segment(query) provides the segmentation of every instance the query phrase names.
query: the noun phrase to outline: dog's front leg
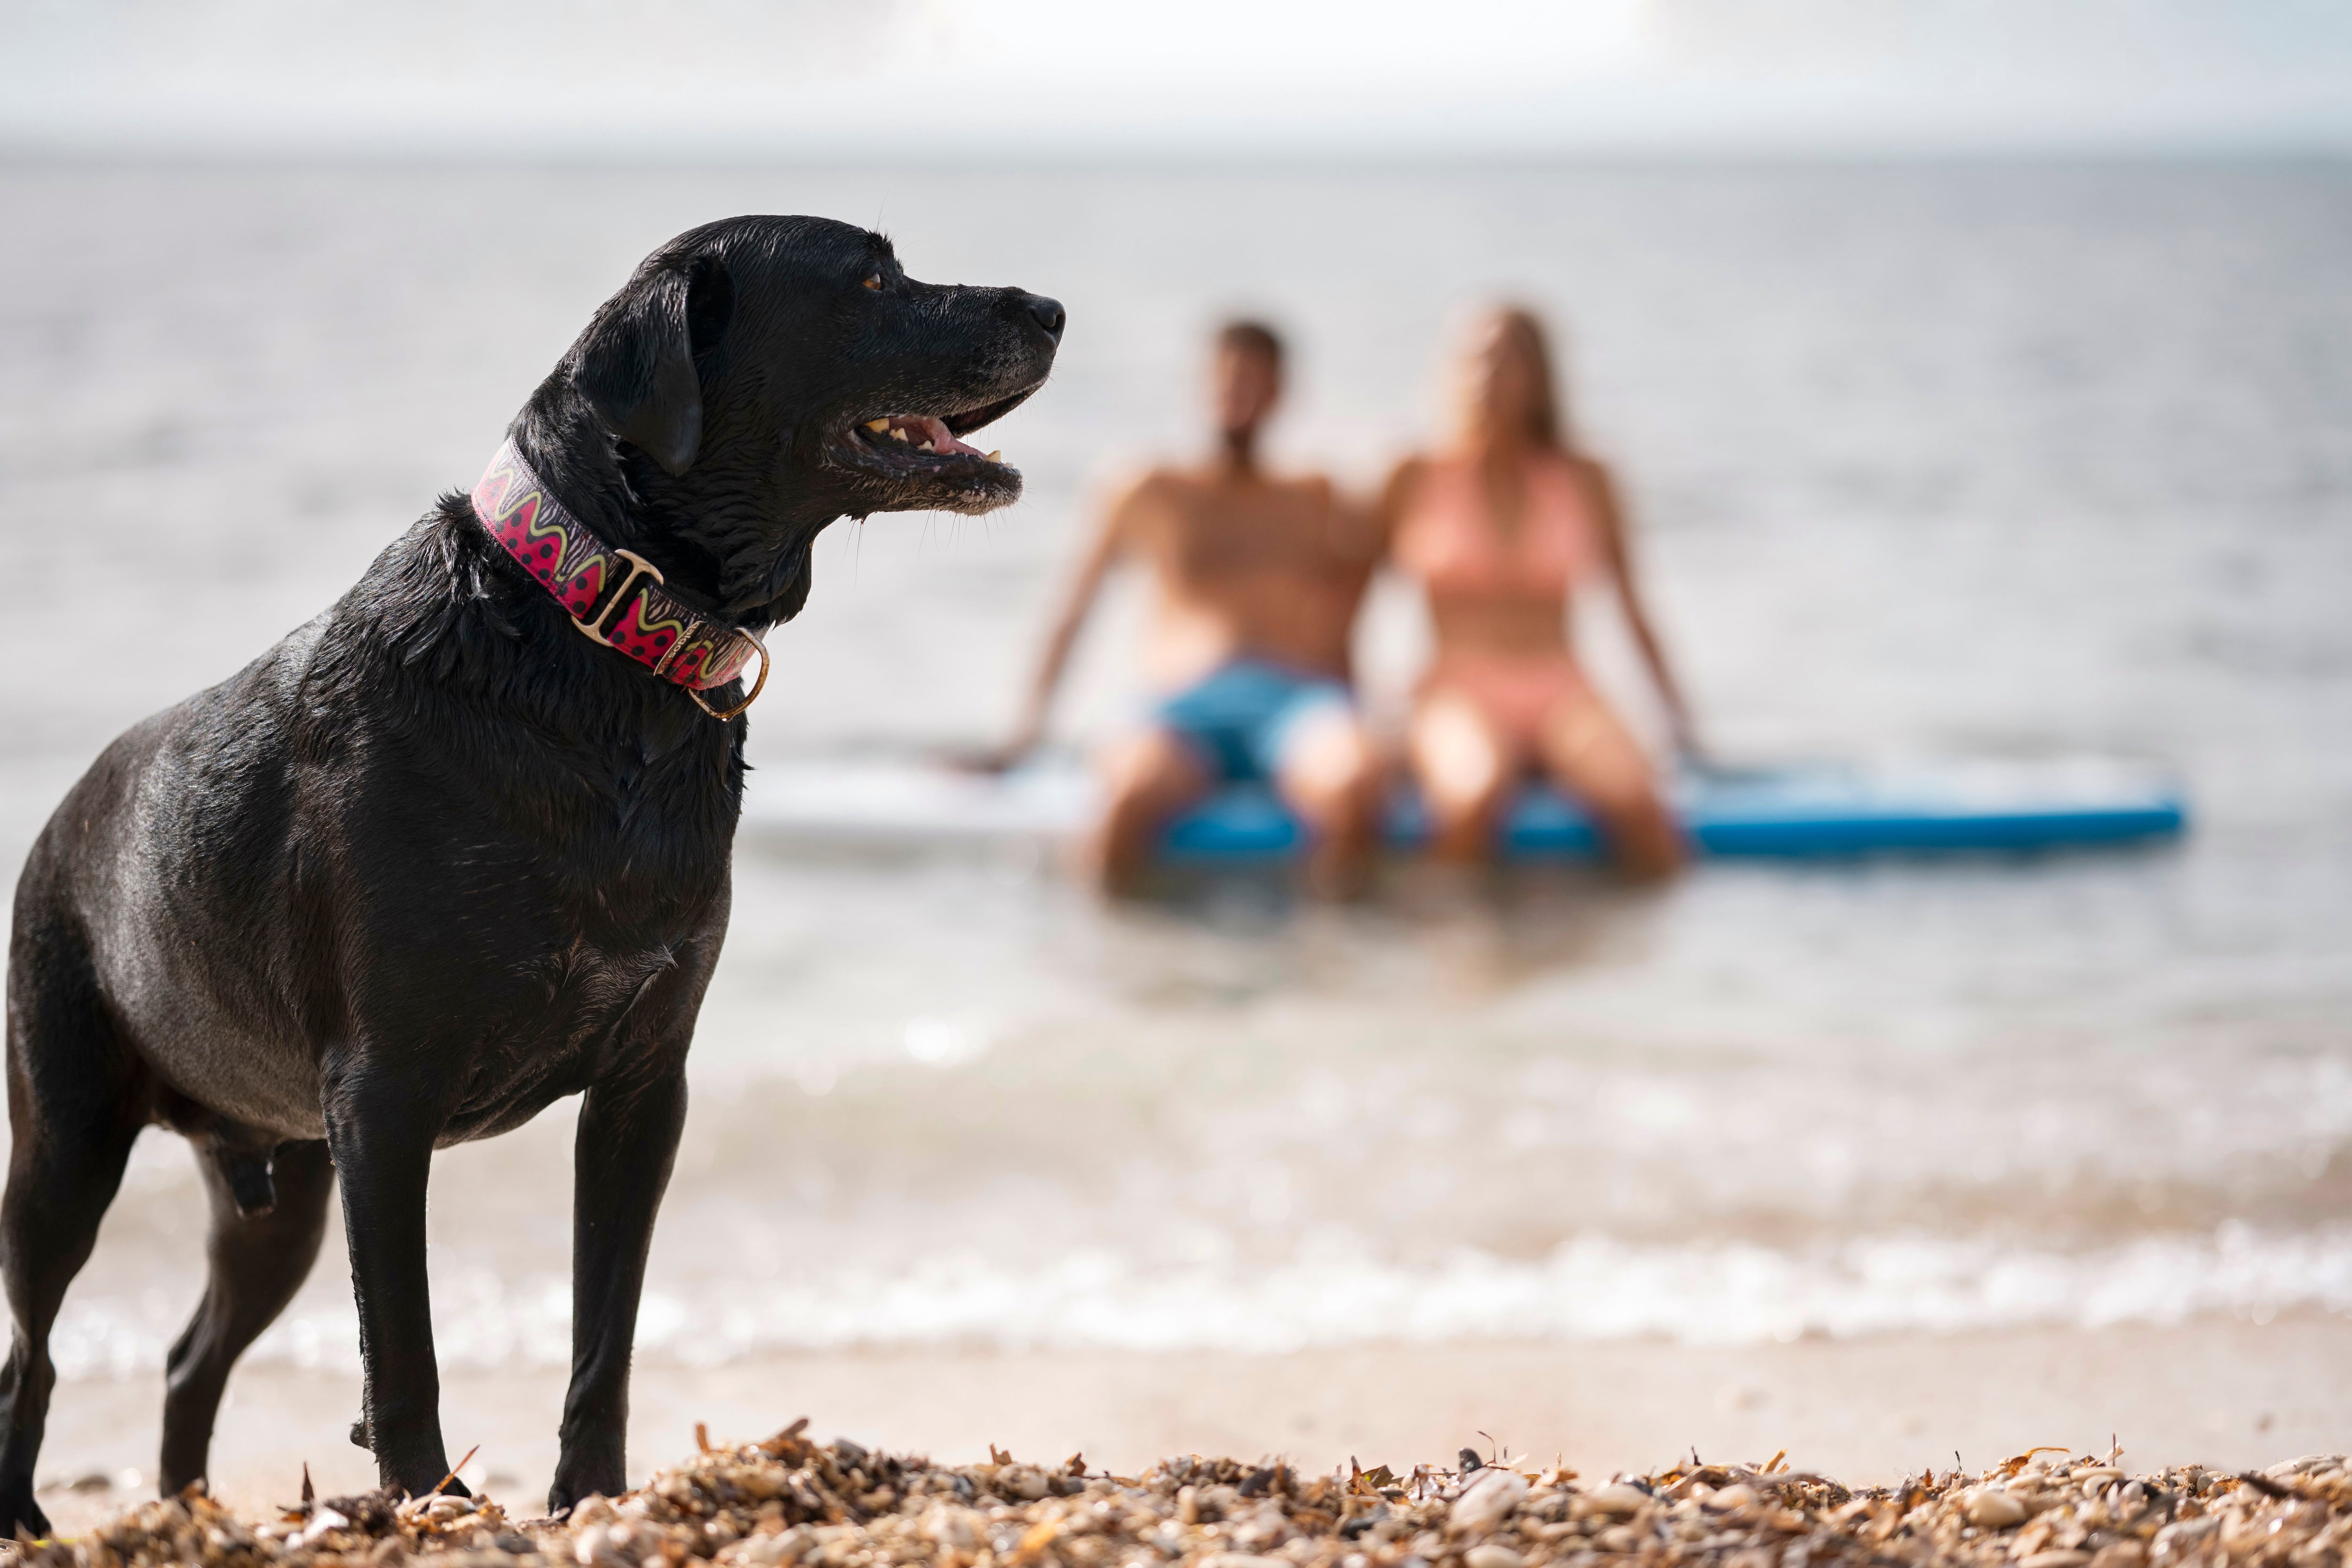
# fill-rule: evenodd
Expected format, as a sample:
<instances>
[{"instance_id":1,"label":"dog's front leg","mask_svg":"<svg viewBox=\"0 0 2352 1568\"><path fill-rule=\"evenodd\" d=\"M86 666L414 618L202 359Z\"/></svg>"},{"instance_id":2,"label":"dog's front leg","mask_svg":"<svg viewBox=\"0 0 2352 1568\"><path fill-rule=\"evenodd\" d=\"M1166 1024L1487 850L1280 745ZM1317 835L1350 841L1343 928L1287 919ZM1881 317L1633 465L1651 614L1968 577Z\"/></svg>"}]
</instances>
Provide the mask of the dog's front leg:
<instances>
[{"instance_id":1,"label":"dog's front leg","mask_svg":"<svg viewBox=\"0 0 2352 1568\"><path fill-rule=\"evenodd\" d=\"M341 1191L361 1334L365 1433L383 1482L421 1496L441 1482L449 1468L438 1417L438 1375L430 1314L426 1257L426 1195L432 1152L446 1116L446 1098L429 1063L361 1061L330 1066L322 1101L328 1141Z\"/></svg>"},{"instance_id":2,"label":"dog's front leg","mask_svg":"<svg viewBox=\"0 0 2352 1568\"><path fill-rule=\"evenodd\" d=\"M630 1358L655 1217L671 1170L686 1113L688 1096L682 1056L641 1081L601 1083L587 1092L576 1135L572 1371L560 1432L561 1449L548 1506L559 1514L586 1496L624 1492Z\"/></svg>"}]
</instances>

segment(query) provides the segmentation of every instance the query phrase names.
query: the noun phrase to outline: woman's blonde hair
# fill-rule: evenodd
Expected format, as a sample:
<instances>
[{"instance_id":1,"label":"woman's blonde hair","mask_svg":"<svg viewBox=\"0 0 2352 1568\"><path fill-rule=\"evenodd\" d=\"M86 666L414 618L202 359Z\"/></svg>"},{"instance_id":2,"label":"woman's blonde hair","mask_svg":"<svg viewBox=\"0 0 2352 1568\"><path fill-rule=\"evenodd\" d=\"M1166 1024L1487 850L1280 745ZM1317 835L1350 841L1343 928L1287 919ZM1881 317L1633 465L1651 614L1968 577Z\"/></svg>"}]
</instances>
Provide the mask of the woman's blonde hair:
<instances>
[{"instance_id":1,"label":"woman's blonde hair","mask_svg":"<svg viewBox=\"0 0 2352 1568\"><path fill-rule=\"evenodd\" d=\"M1529 445L1540 450L1568 452L1574 449L1564 416L1547 332L1538 315L1524 306L1510 304L1494 307L1480 319L1490 325L1507 350L1522 356L1532 385L1523 437ZM1456 416L1465 435L1475 432L1484 418L1484 411L1475 405L1475 393L1465 367L1458 381Z\"/></svg>"}]
</instances>

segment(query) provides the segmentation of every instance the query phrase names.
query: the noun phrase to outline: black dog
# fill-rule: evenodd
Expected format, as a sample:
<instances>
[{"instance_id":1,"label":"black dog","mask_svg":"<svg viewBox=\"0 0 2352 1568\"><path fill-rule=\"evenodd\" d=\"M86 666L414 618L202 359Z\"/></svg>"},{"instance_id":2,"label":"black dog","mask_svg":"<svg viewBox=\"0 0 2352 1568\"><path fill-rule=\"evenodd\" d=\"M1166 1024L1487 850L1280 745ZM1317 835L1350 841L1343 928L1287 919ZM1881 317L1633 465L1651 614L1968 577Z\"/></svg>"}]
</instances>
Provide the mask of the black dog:
<instances>
[{"instance_id":1,"label":"black dog","mask_svg":"<svg viewBox=\"0 0 2352 1568\"><path fill-rule=\"evenodd\" d=\"M13 1147L0 1220L0 1261L15 1326L0 1447L0 1524L47 1531L32 1483L54 1379L47 1336L144 1124L168 1124L196 1145L212 1204L205 1297L170 1355L160 1478L166 1496L204 1474L215 1411L233 1362L286 1304L313 1262L339 1175L366 1372L362 1439L386 1484L423 1493L447 1473L427 1299L425 1197L433 1150L516 1128L560 1096L584 1093L576 1142L572 1368L550 1508L622 1489L629 1359L650 1235L687 1110L684 1058L727 923L745 731L731 675L761 630L805 603L814 537L838 516L919 508L985 512L1019 496L1020 475L954 439L1011 410L1045 380L1064 325L1059 304L1015 289L939 287L909 280L880 236L818 218L750 216L699 227L654 253L595 318L509 427L509 446L473 500L453 494L383 553L350 595L231 679L131 730L78 783L34 847L18 886L7 980L7 1068Z\"/></svg>"}]
</instances>

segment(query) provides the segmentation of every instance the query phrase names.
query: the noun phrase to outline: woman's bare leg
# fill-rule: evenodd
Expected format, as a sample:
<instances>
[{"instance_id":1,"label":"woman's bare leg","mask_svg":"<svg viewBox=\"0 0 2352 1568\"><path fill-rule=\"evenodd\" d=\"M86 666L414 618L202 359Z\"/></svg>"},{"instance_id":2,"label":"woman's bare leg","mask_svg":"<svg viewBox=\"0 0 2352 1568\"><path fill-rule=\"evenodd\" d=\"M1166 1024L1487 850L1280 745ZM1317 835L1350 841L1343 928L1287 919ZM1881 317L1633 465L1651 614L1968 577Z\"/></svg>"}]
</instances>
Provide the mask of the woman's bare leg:
<instances>
[{"instance_id":1,"label":"woman's bare leg","mask_svg":"<svg viewBox=\"0 0 2352 1568\"><path fill-rule=\"evenodd\" d=\"M1677 871L1685 855L1682 834L1665 805L1651 765L1635 739L1595 692L1580 689L1560 700L1547 717L1538 740L1542 760L1553 782L1597 816L1616 869L1632 880L1661 880Z\"/></svg>"},{"instance_id":2,"label":"woman's bare leg","mask_svg":"<svg viewBox=\"0 0 2352 1568\"><path fill-rule=\"evenodd\" d=\"M1159 836L1171 818L1207 794L1213 782L1205 764L1182 740L1164 729L1152 729L1112 747L1102 762L1108 796L1101 818L1087 847L1090 868L1106 892L1117 895L1133 894L1151 859Z\"/></svg>"},{"instance_id":3,"label":"woman's bare leg","mask_svg":"<svg viewBox=\"0 0 2352 1568\"><path fill-rule=\"evenodd\" d=\"M1309 888L1322 896L1351 899L1366 889L1377 845L1381 810L1379 767L1372 745L1355 714L1336 702L1300 717L1285 738L1276 785L1284 800L1303 821L1310 839L1307 868Z\"/></svg>"},{"instance_id":4,"label":"woman's bare leg","mask_svg":"<svg viewBox=\"0 0 2352 1568\"><path fill-rule=\"evenodd\" d=\"M1419 705L1408 733L1412 763L1434 828L1431 851L1436 858L1457 863L1480 863L1495 858L1497 824L1518 771L1511 744L1482 711L1463 698L1441 691Z\"/></svg>"}]
</instances>

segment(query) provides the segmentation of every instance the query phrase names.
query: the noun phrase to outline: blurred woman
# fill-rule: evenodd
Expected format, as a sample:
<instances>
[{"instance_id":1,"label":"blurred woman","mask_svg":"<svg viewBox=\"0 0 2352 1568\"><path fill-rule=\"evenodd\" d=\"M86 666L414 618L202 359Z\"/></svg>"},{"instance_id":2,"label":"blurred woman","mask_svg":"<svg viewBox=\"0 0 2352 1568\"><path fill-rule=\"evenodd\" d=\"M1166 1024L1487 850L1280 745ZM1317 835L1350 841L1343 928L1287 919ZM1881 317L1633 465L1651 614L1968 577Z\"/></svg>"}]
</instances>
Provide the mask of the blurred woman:
<instances>
[{"instance_id":1,"label":"blurred woman","mask_svg":"<svg viewBox=\"0 0 2352 1568\"><path fill-rule=\"evenodd\" d=\"M1689 717L1634 584L1622 518L1608 471L1567 437L1543 329L1527 310L1496 309L1475 324L1461 362L1454 440L1442 450L1406 458L1389 477L1381 503L1391 563L1423 585L1434 637L1434 658L1417 692L1409 739L1412 762L1435 825L1435 851L1457 861L1486 858L1496 849L1499 820L1522 780L1538 770L1595 816L1616 865L1627 875L1649 879L1671 874L1682 859L1682 839L1661 798L1657 776L1635 739L1591 686L1571 652L1568 610L1575 589L1605 583L1613 591L1673 722L1677 744L1690 743Z\"/></svg>"}]
</instances>

